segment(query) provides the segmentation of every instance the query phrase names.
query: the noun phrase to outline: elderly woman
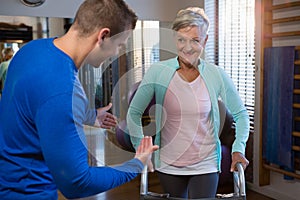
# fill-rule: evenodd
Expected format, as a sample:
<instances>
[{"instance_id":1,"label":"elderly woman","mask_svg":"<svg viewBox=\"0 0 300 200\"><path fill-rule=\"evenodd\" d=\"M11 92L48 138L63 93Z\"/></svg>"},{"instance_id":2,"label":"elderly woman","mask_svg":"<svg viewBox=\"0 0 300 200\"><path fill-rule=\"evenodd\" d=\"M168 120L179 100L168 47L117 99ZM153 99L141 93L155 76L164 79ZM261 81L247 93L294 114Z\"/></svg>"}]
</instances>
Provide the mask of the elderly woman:
<instances>
[{"instance_id":1,"label":"elderly woman","mask_svg":"<svg viewBox=\"0 0 300 200\"><path fill-rule=\"evenodd\" d=\"M209 21L202 8L190 7L178 12L173 24L174 35L178 57L156 63L151 66L145 75L130 105L127 116L127 122L133 145L136 148L143 137L143 131L141 120L144 111L154 95L156 102L155 114L156 130L155 144L160 145L160 150L155 153L154 161L163 189L173 197L187 198L206 198L215 197L216 193L221 166L221 147L219 138L220 118L218 104L218 98L222 100L233 116L236 126L236 137L232 147L232 160L231 171L235 170L234 167L237 162L241 162L245 170L249 162L244 155L249 132L249 117L245 107L234 84L224 70L200 58L208 38Z\"/></svg>"}]
</instances>

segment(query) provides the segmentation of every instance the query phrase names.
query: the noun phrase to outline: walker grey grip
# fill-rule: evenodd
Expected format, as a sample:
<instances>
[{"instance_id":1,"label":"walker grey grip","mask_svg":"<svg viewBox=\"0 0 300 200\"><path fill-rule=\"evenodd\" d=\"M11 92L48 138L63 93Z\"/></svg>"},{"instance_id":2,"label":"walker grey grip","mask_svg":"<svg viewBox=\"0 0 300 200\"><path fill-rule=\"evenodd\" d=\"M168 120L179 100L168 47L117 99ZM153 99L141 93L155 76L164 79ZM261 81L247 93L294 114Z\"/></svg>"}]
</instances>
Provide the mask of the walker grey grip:
<instances>
[{"instance_id":1,"label":"walker grey grip","mask_svg":"<svg viewBox=\"0 0 300 200\"><path fill-rule=\"evenodd\" d=\"M236 167L238 171L234 171L233 173L234 183L234 194L237 196L242 196L240 197L246 196L245 181L244 170L241 163L237 163L236 166Z\"/></svg>"}]
</instances>

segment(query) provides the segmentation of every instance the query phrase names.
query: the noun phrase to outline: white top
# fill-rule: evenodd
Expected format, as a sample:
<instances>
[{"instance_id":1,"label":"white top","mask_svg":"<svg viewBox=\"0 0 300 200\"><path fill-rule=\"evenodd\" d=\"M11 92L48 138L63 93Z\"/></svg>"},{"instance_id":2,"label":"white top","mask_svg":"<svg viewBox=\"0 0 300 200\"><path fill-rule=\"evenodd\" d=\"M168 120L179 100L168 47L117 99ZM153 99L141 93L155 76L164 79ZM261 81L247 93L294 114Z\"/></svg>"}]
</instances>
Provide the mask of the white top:
<instances>
[{"instance_id":1,"label":"white top","mask_svg":"<svg viewBox=\"0 0 300 200\"><path fill-rule=\"evenodd\" d=\"M164 110L163 114L164 124L161 135L161 152L160 157L162 162L161 167L157 170L165 173L181 175L194 174L202 174L206 173L217 172L217 161L216 142L214 137L210 119L211 103L208 91L204 82L200 75L192 82L183 81L177 71L171 81L164 100Z\"/></svg>"}]
</instances>

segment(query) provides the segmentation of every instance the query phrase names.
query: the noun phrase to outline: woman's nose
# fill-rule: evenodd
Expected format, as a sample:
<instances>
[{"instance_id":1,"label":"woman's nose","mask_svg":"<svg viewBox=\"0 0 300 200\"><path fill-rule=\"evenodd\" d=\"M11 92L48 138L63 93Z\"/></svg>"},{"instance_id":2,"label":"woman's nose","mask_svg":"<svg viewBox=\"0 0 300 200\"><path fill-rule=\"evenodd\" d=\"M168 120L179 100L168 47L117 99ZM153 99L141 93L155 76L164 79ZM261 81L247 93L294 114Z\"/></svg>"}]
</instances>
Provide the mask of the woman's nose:
<instances>
[{"instance_id":1,"label":"woman's nose","mask_svg":"<svg viewBox=\"0 0 300 200\"><path fill-rule=\"evenodd\" d=\"M184 46L184 50L188 51L192 50L191 40L190 42L189 40L185 42Z\"/></svg>"}]
</instances>

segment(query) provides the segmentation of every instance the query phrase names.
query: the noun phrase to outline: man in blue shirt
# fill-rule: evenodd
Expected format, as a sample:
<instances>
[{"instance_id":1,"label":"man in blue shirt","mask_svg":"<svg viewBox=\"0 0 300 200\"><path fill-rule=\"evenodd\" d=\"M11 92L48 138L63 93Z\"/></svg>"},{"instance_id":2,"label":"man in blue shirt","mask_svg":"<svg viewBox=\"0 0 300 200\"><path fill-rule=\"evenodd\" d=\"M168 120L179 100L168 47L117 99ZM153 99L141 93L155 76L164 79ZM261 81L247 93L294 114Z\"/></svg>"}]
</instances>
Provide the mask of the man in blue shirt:
<instances>
[{"instance_id":1,"label":"man in blue shirt","mask_svg":"<svg viewBox=\"0 0 300 200\"><path fill-rule=\"evenodd\" d=\"M6 83L0 104L0 199L31 199L44 200L57 199L57 189L59 189L66 198L80 198L94 195L118 186L135 178L149 159L153 151L157 150L158 146L153 146L151 137L145 137L137 150L135 158L116 167L89 167L87 159L86 139L84 133L84 125L96 125L102 128L110 128L116 125L115 117L107 112L111 105L97 110L88 109L88 101L77 75L80 67L86 63L98 67L108 58L118 54L118 48L126 44L130 31L135 28L137 18L134 12L121 0L86 0L81 5L76 14L74 22L67 33L61 37L35 40L28 43L19 50L11 61L7 74Z\"/></svg>"}]
</instances>

